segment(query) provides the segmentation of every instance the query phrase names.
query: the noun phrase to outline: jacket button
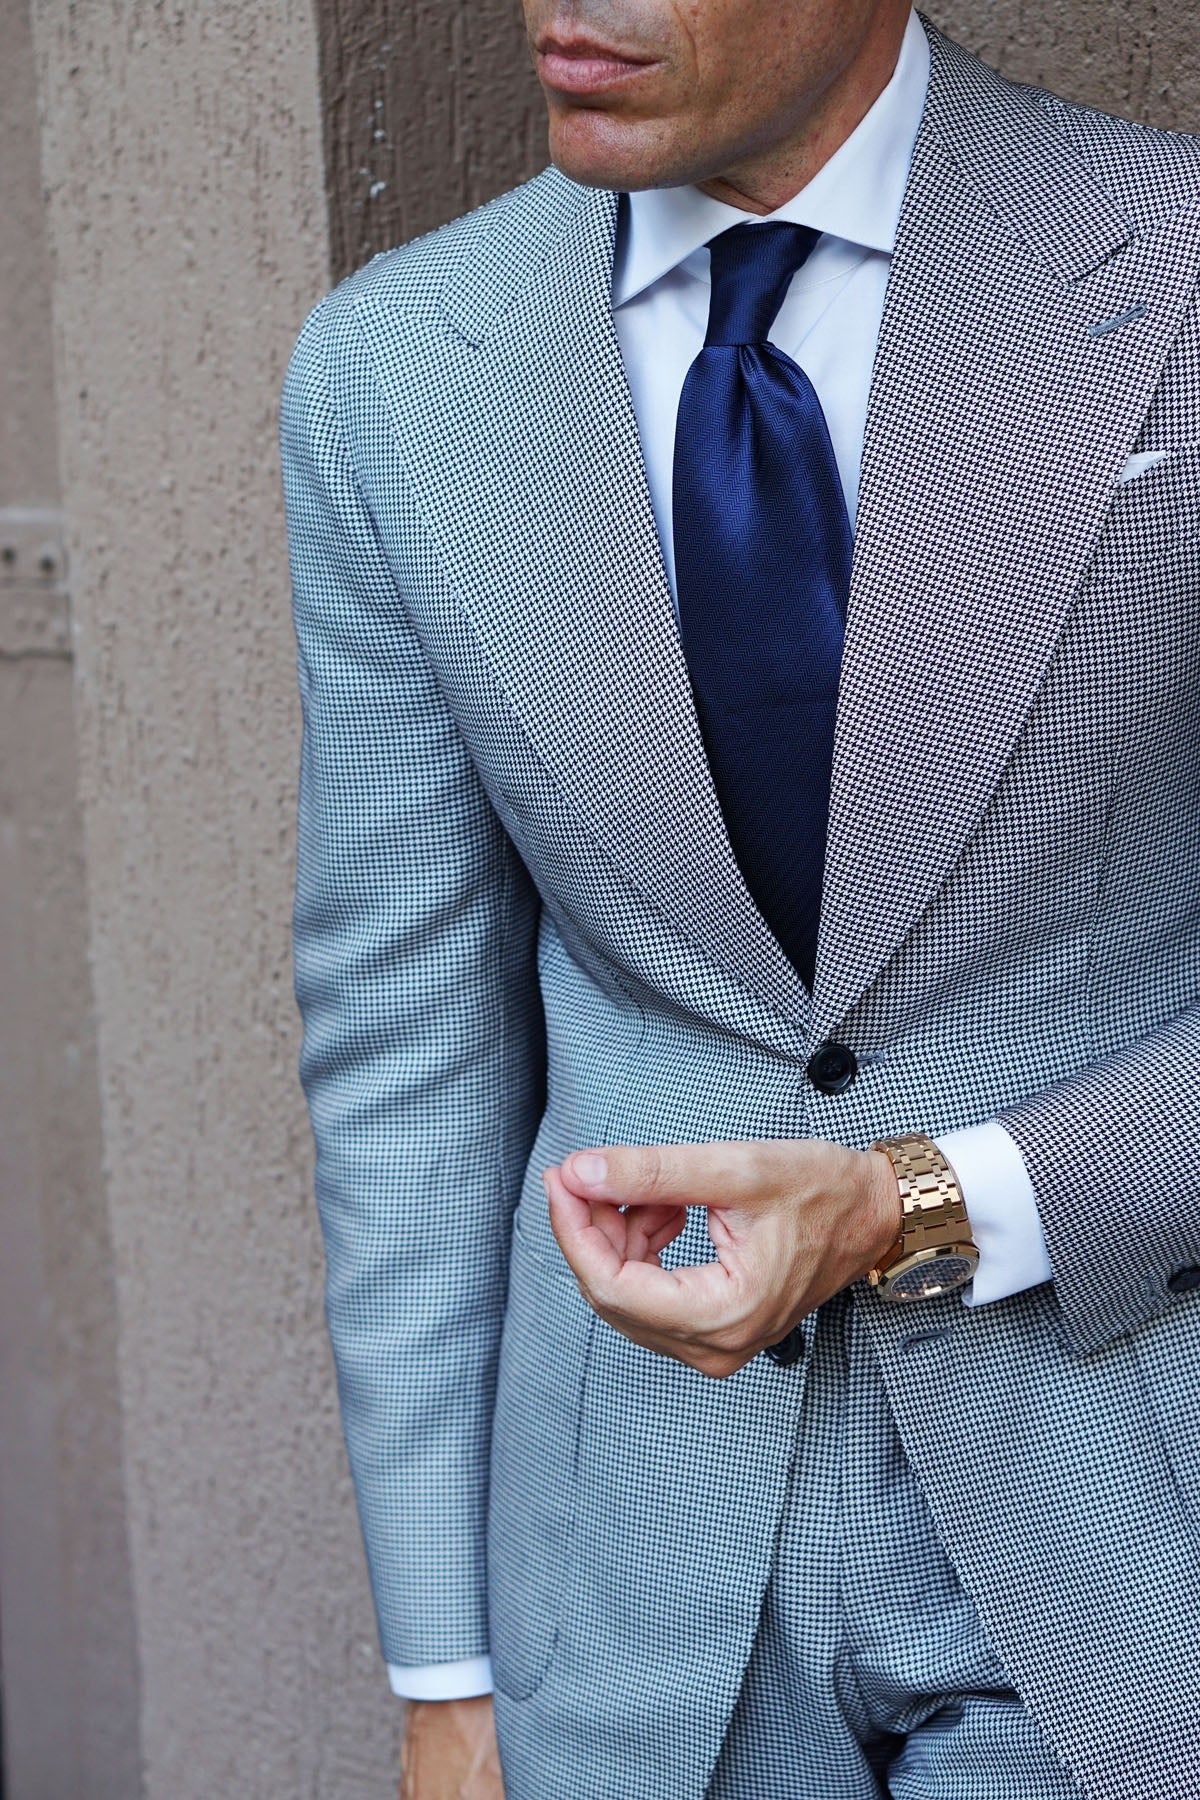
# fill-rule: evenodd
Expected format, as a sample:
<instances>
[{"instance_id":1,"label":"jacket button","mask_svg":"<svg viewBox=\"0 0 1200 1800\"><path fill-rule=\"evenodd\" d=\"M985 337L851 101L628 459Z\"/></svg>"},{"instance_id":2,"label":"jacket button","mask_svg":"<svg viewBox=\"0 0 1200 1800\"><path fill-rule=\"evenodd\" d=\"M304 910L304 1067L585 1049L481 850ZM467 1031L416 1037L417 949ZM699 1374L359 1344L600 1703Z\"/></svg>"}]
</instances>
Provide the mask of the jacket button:
<instances>
[{"instance_id":1,"label":"jacket button","mask_svg":"<svg viewBox=\"0 0 1200 1800\"><path fill-rule=\"evenodd\" d=\"M858 1073L858 1063L854 1052L846 1046L830 1040L819 1047L807 1063L807 1075L813 1086L822 1094L835 1095L843 1093L852 1085Z\"/></svg>"},{"instance_id":2,"label":"jacket button","mask_svg":"<svg viewBox=\"0 0 1200 1800\"><path fill-rule=\"evenodd\" d=\"M806 1353L807 1345L806 1334L801 1326L796 1326L778 1343L767 1348L765 1354L777 1367L788 1368L800 1362Z\"/></svg>"}]
</instances>

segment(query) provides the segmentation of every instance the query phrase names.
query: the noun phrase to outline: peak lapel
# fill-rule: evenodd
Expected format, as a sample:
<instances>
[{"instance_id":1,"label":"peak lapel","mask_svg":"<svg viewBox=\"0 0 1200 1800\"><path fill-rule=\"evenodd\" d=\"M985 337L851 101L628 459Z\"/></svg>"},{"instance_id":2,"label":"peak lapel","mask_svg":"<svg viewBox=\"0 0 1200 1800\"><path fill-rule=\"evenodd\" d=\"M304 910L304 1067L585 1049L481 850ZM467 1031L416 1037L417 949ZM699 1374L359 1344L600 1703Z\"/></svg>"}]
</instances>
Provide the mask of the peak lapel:
<instances>
[{"instance_id":1,"label":"peak lapel","mask_svg":"<svg viewBox=\"0 0 1200 1800\"><path fill-rule=\"evenodd\" d=\"M1195 283L1194 259L1168 252L1165 236L1196 239L1196 220L1179 215L1137 238L1034 101L934 35L931 90L900 222L872 388L839 715L813 1030L824 1035L843 1018L911 930L954 866L994 792L1070 610L1112 493Z\"/></svg>"},{"instance_id":2,"label":"peak lapel","mask_svg":"<svg viewBox=\"0 0 1200 1800\"><path fill-rule=\"evenodd\" d=\"M436 341L438 418L421 426L422 451L410 471L422 510L433 525L461 597L535 748L576 812L629 882L709 967L702 984L714 1020L798 1055L807 1023L807 994L744 887L726 832L705 756L653 517L636 423L612 318L610 293L616 195L582 190L551 175L554 218L504 220L503 260L495 249L465 268L442 301L454 335L442 324ZM411 444L409 400L382 355L376 369ZM385 330L376 319L367 338Z\"/></svg>"}]
</instances>

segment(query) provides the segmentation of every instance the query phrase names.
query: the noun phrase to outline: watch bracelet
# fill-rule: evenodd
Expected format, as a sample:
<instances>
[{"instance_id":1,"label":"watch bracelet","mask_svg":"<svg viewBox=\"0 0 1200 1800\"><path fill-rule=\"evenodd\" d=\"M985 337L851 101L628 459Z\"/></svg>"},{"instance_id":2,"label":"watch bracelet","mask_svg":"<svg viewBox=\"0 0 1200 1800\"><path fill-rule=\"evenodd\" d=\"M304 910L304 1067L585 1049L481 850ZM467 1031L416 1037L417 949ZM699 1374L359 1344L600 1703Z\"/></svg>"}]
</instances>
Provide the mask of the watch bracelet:
<instances>
[{"instance_id":1,"label":"watch bracelet","mask_svg":"<svg viewBox=\"0 0 1200 1800\"><path fill-rule=\"evenodd\" d=\"M888 1156L899 1185L902 1213L901 1235L871 1274L876 1279L900 1259L928 1250L974 1242L963 1196L954 1169L933 1140L923 1133L909 1133L878 1140L870 1147Z\"/></svg>"}]
</instances>

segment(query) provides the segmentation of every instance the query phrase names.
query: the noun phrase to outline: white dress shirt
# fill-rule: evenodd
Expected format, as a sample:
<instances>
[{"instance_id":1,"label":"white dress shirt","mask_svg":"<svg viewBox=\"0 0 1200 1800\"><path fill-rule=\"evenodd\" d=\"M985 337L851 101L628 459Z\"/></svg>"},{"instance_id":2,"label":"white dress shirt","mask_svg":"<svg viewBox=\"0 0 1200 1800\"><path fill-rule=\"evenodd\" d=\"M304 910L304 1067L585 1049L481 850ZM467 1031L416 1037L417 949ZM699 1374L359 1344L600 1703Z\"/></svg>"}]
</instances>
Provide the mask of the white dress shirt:
<instances>
[{"instance_id":1,"label":"white dress shirt","mask_svg":"<svg viewBox=\"0 0 1200 1800\"><path fill-rule=\"evenodd\" d=\"M770 216L817 229L823 234L784 299L770 339L808 374L825 412L851 522L855 523L869 390L896 230L930 72L928 40L914 12L910 17L894 77L858 127L804 189ZM649 489L670 585L675 593L672 517L674 430L683 381L706 336L710 294L708 240L726 228L758 218L688 187L640 191L623 198L614 263L612 296L614 320L639 429ZM1051 1270L1033 1189L1017 1144L998 1122L990 1121L942 1136L938 1142L957 1173L980 1254L979 1268L963 1300L975 1305L996 1301L1050 1278ZM416 1668L388 1667L393 1692L411 1699L463 1698L492 1691L489 1658Z\"/></svg>"}]
</instances>

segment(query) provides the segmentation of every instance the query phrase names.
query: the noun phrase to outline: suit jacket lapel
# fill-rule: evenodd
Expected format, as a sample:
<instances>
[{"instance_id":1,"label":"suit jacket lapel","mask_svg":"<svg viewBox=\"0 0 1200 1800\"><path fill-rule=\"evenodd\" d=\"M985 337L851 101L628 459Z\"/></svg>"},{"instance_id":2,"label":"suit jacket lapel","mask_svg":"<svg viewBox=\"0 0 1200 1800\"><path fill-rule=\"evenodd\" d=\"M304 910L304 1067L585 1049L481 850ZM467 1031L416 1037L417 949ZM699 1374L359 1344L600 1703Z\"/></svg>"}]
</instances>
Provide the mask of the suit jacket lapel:
<instances>
[{"instance_id":1,"label":"suit jacket lapel","mask_svg":"<svg viewBox=\"0 0 1200 1800\"><path fill-rule=\"evenodd\" d=\"M1186 213L1136 234L1037 103L934 34L931 85L898 235L870 403L839 718L812 1036L831 1032L902 943L954 866L997 785L1061 632L1118 476L1195 283L1185 256L1165 254L1163 237L1197 232ZM380 378L409 447L409 473L471 618L540 757L627 880L712 967L711 1016L793 1054L809 1017L806 993L747 892L730 848L703 749L649 501L637 428L610 314L615 196L580 189L552 172L482 218L479 243L438 301L439 331L428 331L438 409L413 431L412 390L388 347L396 320L365 319Z\"/></svg>"},{"instance_id":2,"label":"suit jacket lapel","mask_svg":"<svg viewBox=\"0 0 1200 1800\"><path fill-rule=\"evenodd\" d=\"M496 255L469 260L442 301L455 335L439 334L438 419L422 421L422 453L410 467L421 507L433 525L472 620L538 753L580 816L630 883L710 965L712 1018L798 1054L809 1004L802 984L757 911L737 869L707 765L649 498L636 423L611 314L610 290L616 195L579 189L553 173L543 178L558 209L556 233L548 230L545 212L503 218L505 258L522 276L508 288L496 280ZM376 367L411 444L410 396L385 353ZM387 327L368 320L369 340Z\"/></svg>"},{"instance_id":3,"label":"suit jacket lapel","mask_svg":"<svg viewBox=\"0 0 1200 1800\"><path fill-rule=\"evenodd\" d=\"M898 233L870 402L838 727L813 1032L833 1030L909 933L955 864L997 786L1067 617L1120 472L1195 283L1188 258L1166 252L1164 236L1196 233L1196 219L1178 215L1138 237L1033 101L933 34L931 89Z\"/></svg>"}]
</instances>

